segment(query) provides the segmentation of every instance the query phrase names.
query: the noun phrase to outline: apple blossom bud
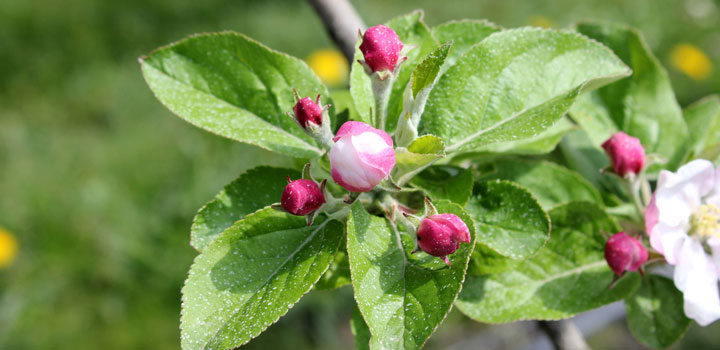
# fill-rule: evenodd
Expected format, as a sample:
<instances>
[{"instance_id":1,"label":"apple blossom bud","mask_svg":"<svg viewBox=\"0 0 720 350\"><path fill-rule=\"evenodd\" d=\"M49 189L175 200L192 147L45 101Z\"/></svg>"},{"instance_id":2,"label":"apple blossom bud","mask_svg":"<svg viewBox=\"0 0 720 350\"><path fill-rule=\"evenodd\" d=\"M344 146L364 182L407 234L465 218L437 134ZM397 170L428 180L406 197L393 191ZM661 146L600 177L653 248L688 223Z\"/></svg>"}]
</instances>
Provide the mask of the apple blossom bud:
<instances>
[{"instance_id":1,"label":"apple blossom bud","mask_svg":"<svg viewBox=\"0 0 720 350\"><path fill-rule=\"evenodd\" d=\"M620 275L625 271L637 271L648 259L648 252L638 240L629 236L623 231L612 236L607 242L605 246L605 257L608 264L615 274Z\"/></svg>"},{"instance_id":2,"label":"apple blossom bud","mask_svg":"<svg viewBox=\"0 0 720 350\"><path fill-rule=\"evenodd\" d=\"M368 29L364 34L360 49L364 56L365 62L373 72L388 70L392 72L398 64L400 53L403 47L402 43L395 31L390 28L383 25L378 25Z\"/></svg>"},{"instance_id":3,"label":"apple blossom bud","mask_svg":"<svg viewBox=\"0 0 720 350\"><path fill-rule=\"evenodd\" d=\"M303 216L308 214L318 209L326 202L322 191L316 182L304 179L300 179L292 181L288 178L289 183L285 188L282 195L281 206L288 212L294 215Z\"/></svg>"},{"instance_id":4,"label":"apple blossom bud","mask_svg":"<svg viewBox=\"0 0 720 350\"><path fill-rule=\"evenodd\" d=\"M303 128L307 128L310 122L318 126L322 124L322 120L323 108L317 103L312 101L311 97L306 97L298 101L293 108L293 110L295 117L298 122ZM319 95L318 98L319 101Z\"/></svg>"},{"instance_id":5,"label":"apple blossom bud","mask_svg":"<svg viewBox=\"0 0 720 350\"><path fill-rule=\"evenodd\" d=\"M629 173L639 174L642 169L645 159L645 151L639 139L628 135L623 132L617 132L610 138L601 145L611 159L612 166L616 174L623 176Z\"/></svg>"},{"instance_id":6,"label":"apple blossom bud","mask_svg":"<svg viewBox=\"0 0 720 350\"><path fill-rule=\"evenodd\" d=\"M395 164L395 153L392 140L388 133L361 122L349 121L342 125L333 139L335 143L329 154L331 166L331 173L333 180L351 192L367 192L383 180L388 177Z\"/></svg>"},{"instance_id":7,"label":"apple blossom bud","mask_svg":"<svg viewBox=\"0 0 720 350\"><path fill-rule=\"evenodd\" d=\"M454 253L459 247L460 242L466 243L470 243L470 234L467 226L457 215L447 213L445 214L439 214L430 216L422 220L417 232L417 241L420 249L429 254L434 256L441 257L449 266L450 264L447 255Z\"/></svg>"}]
</instances>

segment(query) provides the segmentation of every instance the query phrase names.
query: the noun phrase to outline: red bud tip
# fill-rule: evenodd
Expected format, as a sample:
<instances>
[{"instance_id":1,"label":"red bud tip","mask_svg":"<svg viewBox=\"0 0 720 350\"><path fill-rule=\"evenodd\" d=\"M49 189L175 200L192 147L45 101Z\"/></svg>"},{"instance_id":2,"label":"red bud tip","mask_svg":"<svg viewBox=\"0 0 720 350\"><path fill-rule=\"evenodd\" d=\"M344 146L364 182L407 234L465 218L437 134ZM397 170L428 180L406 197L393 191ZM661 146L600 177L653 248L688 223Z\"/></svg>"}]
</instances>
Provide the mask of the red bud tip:
<instances>
[{"instance_id":1,"label":"red bud tip","mask_svg":"<svg viewBox=\"0 0 720 350\"><path fill-rule=\"evenodd\" d=\"M315 102L314 103L310 97L305 97L297 102L293 108L294 113L295 117L298 122L303 128L307 128L311 122L316 125L322 125L322 118L323 110L321 106ZM320 95L318 95L318 100L319 102Z\"/></svg>"},{"instance_id":2,"label":"red bud tip","mask_svg":"<svg viewBox=\"0 0 720 350\"><path fill-rule=\"evenodd\" d=\"M644 263L648 260L648 252L638 240L629 236L624 232L619 232L611 237L607 242L605 246L605 257L608 264L616 275L620 275L625 271L636 271L641 268Z\"/></svg>"},{"instance_id":3,"label":"red bud tip","mask_svg":"<svg viewBox=\"0 0 720 350\"><path fill-rule=\"evenodd\" d=\"M422 250L431 255L441 257L449 266L449 261L446 256L452 254L459 248L460 243L470 243L470 234L467 226L457 215L445 213L430 216L422 220L417 233L418 245Z\"/></svg>"},{"instance_id":4,"label":"red bud tip","mask_svg":"<svg viewBox=\"0 0 720 350\"><path fill-rule=\"evenodd\" d=\"M642 169L645 159L645 151L639 139L628 135L623 132L618 132L601 145L610 158L614 172L623 177L629 173L639 174Z\"/></svg>"},{"instance_id":5,"label":"red bud tip","mask_svg":"<svg viewBox=\"0 0 720 350\"><path fill-rule=\"evenodd\" d=\"M301 179L290 182L285 188L282 195L281 204L286 211L294 215L303 216L308 214L320 208L325 202L324 196L320 188L314 181L304 179Z\"/></svg>"},{"instance_id":6,"label":"red bud tip","mask_svg":"<svg viewBox=\"0 0 720 350\"><path fill-rule=\"evenodd\" d=\"M364 56L365 62L373 72L384 71L392 71L396 68L403 45L398 36L392 29L383 25L379 25L369 28L364 34L360 49Z\"/></svg>"}]
</instances>

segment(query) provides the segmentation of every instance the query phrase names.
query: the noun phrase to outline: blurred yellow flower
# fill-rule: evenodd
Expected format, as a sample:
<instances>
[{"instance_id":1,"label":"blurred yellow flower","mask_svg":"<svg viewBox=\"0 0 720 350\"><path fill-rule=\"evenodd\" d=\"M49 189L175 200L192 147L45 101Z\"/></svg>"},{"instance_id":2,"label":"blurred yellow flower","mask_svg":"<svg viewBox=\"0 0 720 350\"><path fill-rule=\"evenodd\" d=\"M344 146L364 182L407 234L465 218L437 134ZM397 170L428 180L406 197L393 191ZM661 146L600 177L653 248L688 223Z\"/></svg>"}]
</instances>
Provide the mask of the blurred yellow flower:
<instances>
[{"instance_id":1,"label":"blurred yellow flower","mask_svg":"<svg viewBox=\"0 0 720 350\"><path fill-rule=\"evenodd\" d=\"M344 56L339 51L331 49L315 50L306 60L306 61L310 67L320 78L324 83L330 86L338 86L346 81L349 69Z\"/></svg>"},{"instance_id":2,"label":"blurred yellow flower","mask_svg":"<svg viewBox=\"0 0 720 350\"><path fill-rule=\"evenodd\" d=\"M531 26L545 28L549 28L553 26L554 24L551 20L543 16L538 15L530 17L529 22L528 22Z\"/></svg>"},{"instance_id":3,"label":"blurred yellow flower","mask_svg":"<svg viewBox=\"0 0 720 350\"><path fill-rule=\"evenodd\" d=\"M695 46L687 43L680 43L673 48L671 54L671 62L673 66L695 80L703 80L709 78L712 72L713 68L711 61L705 53Z\"/></svg>"},{"instance_id":4,"label":"blurred yellow flower","mask_svg":"<svg viewBox=\"0 0 720 350\"><path fill-rule=\"evenodd\" d=\"M17 242L15 238L11 233L7 231L0 227L0 269L10 266L14 260L17 254L18 248Z\"/></svg>"}]
</instances>

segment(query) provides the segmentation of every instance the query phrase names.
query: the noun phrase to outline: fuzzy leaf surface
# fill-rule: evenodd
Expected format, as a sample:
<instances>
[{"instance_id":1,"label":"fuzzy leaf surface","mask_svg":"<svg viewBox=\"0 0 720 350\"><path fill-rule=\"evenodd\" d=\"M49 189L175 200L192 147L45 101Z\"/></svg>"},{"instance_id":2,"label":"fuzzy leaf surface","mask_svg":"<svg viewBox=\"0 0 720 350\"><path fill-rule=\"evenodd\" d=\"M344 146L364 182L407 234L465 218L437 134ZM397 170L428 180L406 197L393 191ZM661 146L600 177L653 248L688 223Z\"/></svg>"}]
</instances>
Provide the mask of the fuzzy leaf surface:
<instances>
[{"instance_id":1,"label":"fuzzy leaf surface","mask_svg":"<svg viewBox=\"0 0 720 350\"><path fill-rule=\"evenodd\" d=\"M191 245L199 251L203 250L211 241L234 223L245 216L280 200L284 189L287 184L286 178L288 175L292 179L298 179L301 174L297 170L264 166L260 166L249 170L233 181L199 210L193 221L191 229Z\"/></svg>"},{"instance_id":2,"label":"fuzzy leaf surface","mask_svg":"<svg viewBox=\"0 0 720 350\"><path fill-rule=\"evenodd\" d=\"M527 258L539 250L549 238L550 230L550 222L547 214L529 191L515 183L503 180L491 180L476 183L466 209L475 223L478 237L478 241L503 256L518 260Z\"/></svg>"},{"instance_id":3,"label":"fuzzy leaf surface","mask_svg":"<svg viewBox=\"0 0 720 350\"><path fill-rule=\"evenodd\" d=\"M422 133L429 133L440 137L445 141L447 153L473 151L486 144L518 140L533 137L553 125L571 106L578 94L609 83L630 74L630 70L607 48L577 33L531 28L524 28L494 33L467 51L439 80L430 95L421 124Z\"/></svg>"},{"instance_id":4,"label":"fuzzy leaf surface","mask_svg":"<svg viewBox=\"0 0 720 350\"><path fill-rule=\"evenodd\" d=\"M471 243L462 243L457 251L449 257L452 266L447 266L441 259L422 252L410 254L414 247L412 240L407 234L396 232L388 220L370 215L357 201L352 207L347 226L348 239L347 244L355 297L360 311L372 335L370 342L370 349L418 349L422 346L447 315L462 285L475 238L471 220L461 207L447 201L440 201L435 203L439 212L456 214L469 226L472 239Z\"/></svg>"},{"instance_id":5,"label":"fuzzy leaf surface","mask_svg":"<svg viewBox=\"0 0 720 350\"><path fill-rule=\"evenodd\" d=\"M670 346L684 335L690 324L690 319L686 317L683 307L684 302L682 293L675 286L672 280L662 276L654 275L647 275L634 295L626 300L627 319L630 330L639 341L650 348L665 348Z\"/></svg>"},{"instance_id":6,"label":"fuzzy leaf surface","mask_svg":"<svg viewBox=\"0 0 720 350\"><path fill-rule=\"evenodd\" d=\"M296 88L301 96L315 96L322 93L324 103L332 103L327 89L302 60L271 49L244 35L230 32L193 36L161 48L140 60L145 79L157 98L170 110L193 125L221 136L291 156L309 158L319 156L322 152L310 137L306 135L286 113L292 109L294 102L292 89Z\"/></svg>"},{"instance_id":7,"label":"fuzzy leaf surface","mask_svg":"<svg viewBox=\"0 0 720 350\"><path fill-rule=\"evenodd\" d=\"M313 226L307 226L304 218L284 213L268 207L247 216L226 230L206 248L195 260L183 289L183 302L181 324L181 343L183 349L227 349L239 347L254 338L282 316L312 287L331 264L343 237L343 226L340 222L320 217Z\"/></svg>"},{"instance_id":8,"label":"fuzzy leaf surface","mask_svg":"<svg viewBox=\"0 0 720 350\"><path fill-rule=\"evenodd\" d=\"M532 319L555 320L565 318L630 296L640 284L640 276L636 273L627 274L613 289L608 289L614 274L609 268L604 258L605 239L601 232L618 232L618 226L600 207L588 202L573 202L555 208L550 211L553 228L550 240L536 255L503 272L475 276L469 275L456 305L460 311L477 321L489 323L501 323Z\"/></svg>"}]
</instances>

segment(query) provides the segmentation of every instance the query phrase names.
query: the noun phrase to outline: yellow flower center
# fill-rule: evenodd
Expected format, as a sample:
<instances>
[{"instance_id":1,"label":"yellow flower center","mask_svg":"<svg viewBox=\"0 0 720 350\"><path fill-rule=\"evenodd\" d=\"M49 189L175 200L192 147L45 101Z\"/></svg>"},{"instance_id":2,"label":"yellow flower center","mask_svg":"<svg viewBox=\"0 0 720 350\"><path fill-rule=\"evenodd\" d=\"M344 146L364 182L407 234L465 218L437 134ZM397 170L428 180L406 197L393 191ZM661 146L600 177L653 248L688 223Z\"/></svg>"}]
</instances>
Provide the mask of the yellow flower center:
<instances>
[{"instance_id":1,"label":"yellow flower center","mask_svg":"<svg viewBox=\"0 0 720 350\"><path fill-rule=\"evenodd\" d=\"M691 216L690 225L691 223L690 233L697 235L703 238L717 237L720 238L720 208L713 204L706 204L700 206L699 210Z\"/></svg>"},{"instance_id":2,"label":"yellow flower center","mask_svg":"<svg viewBox=\"0 0 720 350\"><path fill-rule=\"evenodd\" d=\"M0 228L0 269L7 267L13 262L17 254L18 247L17 242L14 236L4 229Z\"/></svg>"}]
</instances>

